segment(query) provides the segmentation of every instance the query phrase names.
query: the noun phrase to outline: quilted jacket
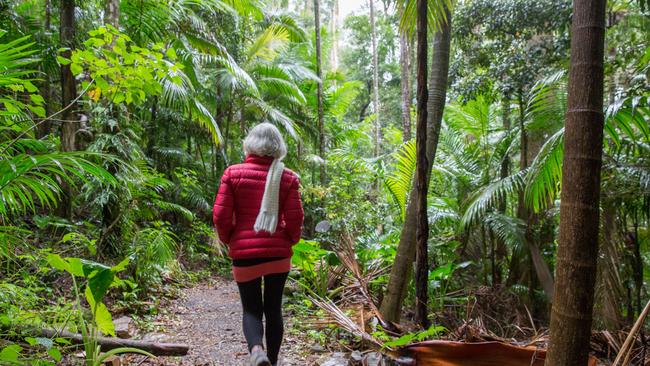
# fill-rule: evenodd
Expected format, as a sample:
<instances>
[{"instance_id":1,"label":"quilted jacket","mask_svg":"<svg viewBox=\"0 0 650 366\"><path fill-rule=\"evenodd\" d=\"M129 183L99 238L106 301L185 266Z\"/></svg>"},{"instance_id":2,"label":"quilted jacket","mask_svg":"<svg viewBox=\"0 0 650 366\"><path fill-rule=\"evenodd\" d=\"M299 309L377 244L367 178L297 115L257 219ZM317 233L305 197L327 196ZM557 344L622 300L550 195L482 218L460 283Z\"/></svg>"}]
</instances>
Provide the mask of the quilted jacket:
<instances>
[{"instance_id":1,"label":"quilted jacket","mask_svg":"<svg viewBox=\"0 0 650 366\"><path fill-rule=\"evenodd\" d=\"M278 225L274 233L264 232L256 232L253 228L260 208L265 187L266 177L273 158L264 156L248 155L244 163L231 166L224 171L213 209L213 221L220 240L229 247L229 256L233 259L268 258L273 257L289 257L293 254L291 247L300 240L304 215L299 190L299 180L296 174L285 168L281 179L280 188Z\"/></svg>"}]
</instances>

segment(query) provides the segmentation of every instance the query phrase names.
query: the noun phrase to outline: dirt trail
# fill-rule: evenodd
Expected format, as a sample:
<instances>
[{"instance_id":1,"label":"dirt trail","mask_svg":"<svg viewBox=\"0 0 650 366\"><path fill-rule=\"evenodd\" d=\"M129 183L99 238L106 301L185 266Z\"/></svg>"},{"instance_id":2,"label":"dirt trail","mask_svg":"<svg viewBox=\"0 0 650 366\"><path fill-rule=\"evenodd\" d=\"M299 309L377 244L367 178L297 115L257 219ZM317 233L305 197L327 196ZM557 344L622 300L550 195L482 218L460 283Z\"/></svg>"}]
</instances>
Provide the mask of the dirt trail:
<instances>
[{"instance_id":1,"label":"dirt trail","mask_svg":"<svg viewBox=\"0 0 650 366\"><path fill-rule=\"evenodd\" d=\"M126 364L157 365L223 365L234 366L247 365L248 357L246 345L241 328L242 312L236 285L233 281L217 278L184 291L185 297L174 301L164 314L159 316L155 324L161 331L145 335L145 339L189 344L191 348L187 356L175 358L162 357L157 360L144 360L139 357L131 357ZM303 356L309 353L309 346L306 346L286 332L280 358L282 366L303 366L313 364L312 356ZM291 322L286 320L285 329L291 328Z\"/></svg>"}]
</instances>

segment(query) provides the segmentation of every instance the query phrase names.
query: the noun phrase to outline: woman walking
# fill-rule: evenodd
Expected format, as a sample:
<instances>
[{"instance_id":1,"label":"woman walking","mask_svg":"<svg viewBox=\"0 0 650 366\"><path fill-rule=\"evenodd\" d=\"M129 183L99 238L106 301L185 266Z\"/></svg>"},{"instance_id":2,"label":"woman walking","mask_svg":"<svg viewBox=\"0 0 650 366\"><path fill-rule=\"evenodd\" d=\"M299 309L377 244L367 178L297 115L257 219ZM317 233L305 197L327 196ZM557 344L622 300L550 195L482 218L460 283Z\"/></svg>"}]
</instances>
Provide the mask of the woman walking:
<instances>
[{"instance_id":1,"label":"woman walking","mask_svg":"<svg viewBox=\"0 0 650 366\"><path fill-rule=\"evenodd\" d=\"M254 127L245 139L243 145L246 158L244 163L231 166L224 171L213 211L213 219L220 240L228 246L233 263L233 276L238 285L243 309L243 331L250 350L250 366L276 366L283 337L282 294L291 264L292 248L300 239L304 215L299 190L299 180L296 174L285 168L282 160L288 152L285 143L278 129L270 123L263 123ZM266 339L266 353L263 343L264 334ZM266 323L266 332L264 332L263 317Z\"/></svg>"}]
</instances>

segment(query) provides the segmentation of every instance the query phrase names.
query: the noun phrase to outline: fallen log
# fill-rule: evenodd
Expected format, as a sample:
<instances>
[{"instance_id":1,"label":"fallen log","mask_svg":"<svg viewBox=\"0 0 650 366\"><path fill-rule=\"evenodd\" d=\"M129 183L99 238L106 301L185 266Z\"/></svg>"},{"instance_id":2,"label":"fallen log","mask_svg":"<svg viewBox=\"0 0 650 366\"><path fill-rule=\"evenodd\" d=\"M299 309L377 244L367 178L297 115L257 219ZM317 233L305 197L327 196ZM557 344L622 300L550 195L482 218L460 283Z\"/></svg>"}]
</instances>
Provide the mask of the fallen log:
<instances>
[{"instance_id":1,"label":"fallen log","mask_svg":"<svg viewBox=\"0 0 650 366\"><path fill-rule=\"evenodd\" d=\"M136 348L150 353L156 356L182 356L187 354L189 350L189 345L185 344L171 343L164 343L139 340L124 339L108 337L97 337L97 342L101 347L102 352L123 347L127 347ZM78 333L73 333L66 331L60 331L44 328L39 331L41 337L52 338L59 337L64 338L75 344L83 344L83 336Z\"/></svg>"}]
</instances>

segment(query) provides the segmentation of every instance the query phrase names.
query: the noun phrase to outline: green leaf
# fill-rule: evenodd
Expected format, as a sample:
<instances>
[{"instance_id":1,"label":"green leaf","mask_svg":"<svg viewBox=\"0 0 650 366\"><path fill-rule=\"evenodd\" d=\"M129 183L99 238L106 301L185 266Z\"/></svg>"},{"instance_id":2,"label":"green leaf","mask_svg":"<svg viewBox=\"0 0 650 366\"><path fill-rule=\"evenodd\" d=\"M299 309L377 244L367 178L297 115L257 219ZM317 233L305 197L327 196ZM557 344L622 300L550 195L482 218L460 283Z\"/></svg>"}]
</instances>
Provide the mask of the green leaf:
<instances>
[{"instance_id":1,"label":"green leaf","mask_svg":"<svg viewBox=\"0 0 650 366\"><path fill-rule=\"evenodd\" d=\"M114 349L102 354L98 359L97 362L100 364L108 358L115 355L123 354L128 353L132 353L139 354L147 356L151 358L156 358L156 356L150 353L136 348L125 347L121 348Z\"/></svg>"},{"instance_id":2,"label":"green leaf","mask_svg":"<svg viewBox=\"0 0 650 366\"><path fill-rule=\"evenodd\" d=\"M107 335L115 336L114 324L112 320L112 317L106 306L101 302L95 301L94 296L90 288L91 287L86 287L85 294L86 299L91 307L93 314L93 318L96 325L100 332Z\"/></svg>"},{"instance_id":3,"label":"green leaf","mask_svg":"<svg viewBox=\"0 0 650 366\"><path fill-rule=\"evenodd\" d=\"M121 271L125 270L129 263L130 263L130 259L128 257L116 265L111 268L111 270L115 273L121 272Z\"/></svg>"},{"instance_id":4,"label":"green leaf","mask_svg":"<svg viewBox=\"0 0 650 366\"><path fill-rule=\"evenodd\" d=\"M53 358L56 362L60 362L62 358L62 354L61 353L58 349L54 348L51 348L47 350L48 355Z\"/></svg>"},{"instance_id":5,"label":"green leaf","mask_svg":"<svg viewBox=\"0 0 650 366\"><path fill-rule=\"evenodd\" d=\"M60 65L69 65L72 61L70 59L62 57L63 56L57 56L56 58Z\"/></svg>"},{"instance_id":6,"label":"green leaf","mask_svg":"<svg viewBox=\"0 0 650 366\"><path fill-rule=\"evenodd\" d=\"M177 55L175 50L173 49L175 48L169 48L166 50L166 54L169 59L172 60L172 61L177 59Z\"/></svg>"},{"instance_id":7,"label":"green leaf","mask_svg":"<svg viewBox=\"0 0 650 366\"><path fill-rule=\"evenodd\" d=\"M67 271L67 272L71 273L70 267L69 263L62 259L59 255L55 254L49 254L46 259L49 265L60 271Z\"/></svg>"},{"instance_id":8,"label":"green leaf","mask_svg":"<svg viewBox=\"0 0 650 366\"><path fill-rule=\"evenodd\" d=\"M28 106L29 109L35 114L39 117L45 117L46 113L46 111L43 107L39 106Z\"/></svg>"},{"instance_id":9,"label":"green leaf","mask_svg":"<svg viewBox=\"0 0 650 366\"><path fill-rule=\"evenodd\" d=\"M117 92L114 97L113 100L113 102L117 104L121 103L125 100L125 96L124 93L120 92Z\"/></svg>"},{"instance_id":10,"label":"green leaf","mask_svg":"<svg viewBox=\"0 0 650 366\"><path fill-rule=\"evenodd\" d=\"M109 269L103 269L95 272L89 277L88 287L92 293L95 301L100 302L107 291L113 282L114 278L114 273Z\"/></svg>"},{"instance_id":11,"label":"green leaf","mask_svg":"<svg viewBox=\"0 0 650 366\"><path fill-rule=\"evenodd\" d=\"M75 276L80 277L86 277L86 275L84 272L82 259L72 257L70 258L66 258L66 259L69 264L69 272Z\"/></svg>"},{"instance_id":12,"label":"green leaf","mask_svg":"<svg viewBox=\"0 0 650 366\"><path fill-rule=\"evenodd\" d=\"M19 355L23 348L17 345L13 344L3 348L0 352L0 361L17 362L18 360Z\"/></svg>"},{"instance_id":13,"label":"green leaf","mask_svg":"<svg viewBox=\"0 0 650 366\"><path fill-rule=\"evenodd\" d=\"M30 94L30 98L34 104L39 104L39 105L45 102L44 98L40 95L38 94Z\"/></svg>"},{"instance_id":14,"label":"green leaf","mask_svg":"<svg viewBox=\"0 0 650 366\"><path fill-rule=\"evenodd\" d=\"M74 63L70 65L71 71L74 75L78 75L82 73L83 71L83 67L78 64Z\"/></svg>"}]
</instances>

